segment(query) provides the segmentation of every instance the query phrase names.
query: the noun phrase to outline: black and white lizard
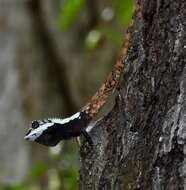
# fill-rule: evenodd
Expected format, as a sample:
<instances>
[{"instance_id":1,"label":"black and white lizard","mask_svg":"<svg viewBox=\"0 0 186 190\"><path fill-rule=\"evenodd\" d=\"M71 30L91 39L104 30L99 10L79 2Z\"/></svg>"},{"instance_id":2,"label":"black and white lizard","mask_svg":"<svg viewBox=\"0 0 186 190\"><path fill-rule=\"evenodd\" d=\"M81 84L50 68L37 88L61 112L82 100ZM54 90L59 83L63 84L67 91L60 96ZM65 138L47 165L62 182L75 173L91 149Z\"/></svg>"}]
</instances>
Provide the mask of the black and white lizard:
<instances>
[{"instance_id":1,"label":"black and white lizard","mask_svg":"<svg viewBox=\"0 0 186 190\"><path fill-rule=\"evenodd\" d=\"M108 98L113 92L116 88L118 84L124 65L127 55L129 44L130 38L130 34L129 29L126 35L126 40L121 52L122 56L118 59L113 69L107 78L105 82L91 99L85 107L79 112L67 118L63 119L54 118L41 120L36 120L32 122L31 127L24 138L29 141L34 141L41 144L48 146L54 146L58 144L61 140L65 139L69 139L73 137L78 137L82 134L91 145L92 141L86 129L90 122L94 119L96 115L106 102Z\"/></svg>"},{"instance_id":2,"label":"black and white lizard","mask_svg":"<svg viewBox=\"0 0 186 190\"><path fill-rule=\"evenodd\" d=\"M47 119L41 120L36 120L32 122L31 127L24 138L27 140L32 141L48 146L53 146L57 145L60 141L64 139L68 139L73 137L77 137L83 134L86 139L89 143L90 144L92 144L92 141L89 135L85 130L90 121L85 112L77 112L77 113L73 115L70 117L64 119L54 118Z\"/></svg>"}]
</instances>

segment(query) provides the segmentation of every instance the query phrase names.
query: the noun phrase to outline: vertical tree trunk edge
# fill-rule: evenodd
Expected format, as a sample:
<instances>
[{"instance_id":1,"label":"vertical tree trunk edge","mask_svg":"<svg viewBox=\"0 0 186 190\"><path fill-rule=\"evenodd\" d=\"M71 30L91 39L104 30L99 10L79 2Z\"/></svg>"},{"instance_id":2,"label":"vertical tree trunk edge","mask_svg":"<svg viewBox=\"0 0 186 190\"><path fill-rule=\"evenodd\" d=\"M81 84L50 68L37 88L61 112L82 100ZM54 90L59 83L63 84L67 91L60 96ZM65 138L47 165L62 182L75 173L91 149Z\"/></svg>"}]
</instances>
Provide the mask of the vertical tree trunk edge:
<instances>
[{"instance_id":1,"label":"vertical tree trunk edge","mask_svg":"<svg viewBox=\"0 0 186 190\"><path fill-rule=\"evenodd\" d=\"M161 189L173 190L186 188L186 161L185 157L186 131L186 50L186 2L183 0L178 1L168 0L141 0L137 3L139 7L135 15L131 43L120 86L119 95L116 99L116 103L114 108L109 114L96 124L91 133L95 144L92 148L86 143L82 145L80 152L81 167L80 170L79 187L81 190L86 189L152 189L156 190Z\"/></svg>"}]
</instances>

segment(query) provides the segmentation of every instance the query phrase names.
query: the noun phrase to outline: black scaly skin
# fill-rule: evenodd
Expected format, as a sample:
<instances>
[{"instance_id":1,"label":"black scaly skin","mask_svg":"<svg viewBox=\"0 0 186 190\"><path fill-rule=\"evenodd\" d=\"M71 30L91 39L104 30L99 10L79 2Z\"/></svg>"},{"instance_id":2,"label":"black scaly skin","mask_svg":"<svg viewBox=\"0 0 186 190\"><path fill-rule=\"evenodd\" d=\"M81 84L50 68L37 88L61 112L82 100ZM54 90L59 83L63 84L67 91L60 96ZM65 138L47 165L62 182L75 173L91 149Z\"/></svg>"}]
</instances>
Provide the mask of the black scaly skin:
<instances>
[{"instance_id":1,"label":"black scaly skin","mask_svg":"<svg viewBox=\"0 0 186 190\"><path fill-rule=\"evenodd\" d=\"M113 69L109 75L108 76L106 80L100 88L87 104L84 107L80 113L81 117L72 119L65 123L64 124L50 121L51 120L46 120L46 124L50 126L45 129L40 131L36 129L42 129L43 122L35 121L32 124L32 128L28 131L27 135L32 134L33 131L37 132L36 136L35 133L32 138L26 137L24 138L31 141L35 141L41 144L48 146L54 146L64 139L68 139L72 137L77 137L83 134L87 141L92 145L92 141L89 135L85 130L91 120L93 120L99 111L104 105L107 102L108 98L116 89L119 83L121 74L123 70L125 62L126 58L127 60L129 45L130 47L130 38L131 36L130 31L133 25L133 22L131 22L126 35L126 40L121 52L122 53L120 57L118 59ZM44 122L45 124L45 119Z\"/></svg>"},{"instance_id":2,"label":"black scaly skin","mask_svg":"<svg viewBox=\"0 0 186 190\"><path fill-rule=\"evenodd\" d=\"M68 122L63 124L55 123L42 132L43 133L34 140L34 141L40 144L47 146L54 146L58 144L61 140L64 140L69 139L73 137L77 137L81 135L83 135L90 145L92 145L92 141L90 136L89 135L85 130L89 123L90 123L90 119L88 115L84 112L80 112L80 119L78 118L73 119ZM33 130L35 130L39 128L40 127L39 120L37 122L37 120L32 122L32 126L30 130L28 131L27 135ZM49 119L47 120L46 120L41 121L45 123L49 123L52 121ZM28 140L30 139L25 138Z\"/></svg>"}]
</instances>

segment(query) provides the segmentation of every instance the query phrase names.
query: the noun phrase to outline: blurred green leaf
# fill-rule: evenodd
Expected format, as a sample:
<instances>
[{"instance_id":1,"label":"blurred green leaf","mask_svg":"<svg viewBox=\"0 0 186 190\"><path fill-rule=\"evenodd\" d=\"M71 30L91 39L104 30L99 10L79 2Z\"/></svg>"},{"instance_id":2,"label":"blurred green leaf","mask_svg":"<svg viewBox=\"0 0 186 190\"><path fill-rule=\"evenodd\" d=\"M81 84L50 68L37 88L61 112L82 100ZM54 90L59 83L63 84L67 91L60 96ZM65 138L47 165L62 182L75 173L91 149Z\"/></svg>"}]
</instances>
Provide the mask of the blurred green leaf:
<instances>
[{"instance_id":1,"label":"blurred green leaf","mask_svg":"<svg viewBox=\"0 0 186 190\"><path fill-rule=\"evenodd\" d=\"M62 29L63 30L67 30L75 20L77 16L77 15L82 8L85 3L85 0L66 0L63 2L62 9L60 12L59 19L60 25Z\"/></svg>"},{"instance_id":2,"label":"blurred green leaf","mask_svg":"<svg viewBox=\"0 0 186 190\"><path fill-rule=\"evenodd\" d=\"M114 4L116 8L116 15L118 23L122 26L127 26L130 21L131 20L135 5L135 0L113 0Z\"/></svg>"},{"instance_id":3,"label":"blurred green leaf","mask_svg":"<svg viewBox=\"0 0 186 190\"><path fill-rule=\"evenodd\" d=\"M122 35L118 32L117 31L107 27L104 27L100 28L101 33L105 36L106 39L118 46L121 46L122 42Z\"/></svg>"},{"instance_id":4,"label":"blurred green leaf","mask_svg":"<svg viewBox=\"0 0 186 190\"><path fill-rule=\"evenodd\" d=\"M0 188L2 190L26 190L24 186L20 184L15 185L11 186L12 185L0 186Z\"/></svg>"},{"instance_id":5,"label":"blurred green leaf","mask_svg":"<svg viewBox=\"0 0 186 190\"><path fill-rule=\"evenodd\" d=\"M93 30L89 32L85 40L85 45L87 49L92 50L96 48L101 38L101 34L99 30Z\"/></svg>"},{"instance_id":6,"label":"blurred green leaf","mask_svg":"<svg viewBox=\"0 0 186 190\"><path fill-rule=\"evenodd\" d=\"M42 176L48 169L48 168L47 164L43 162L38 162L40 163L35 164L31 170L31 173L30 174L32 178L36 178Z\"/></svg>"},{"instance_id":7,"label":"blurred green leaf","mask_svg":"<svg viewBox=\"0 0 186 190\"><path fill-rule=\"evenodd\" d=\"M68 170L60 172L61 184L62 189L71 189L76 190L78 186L77 177L78 179L78 172L77 168L70 167L69 169L68 167Z\"/></svg>"}]
</instances>

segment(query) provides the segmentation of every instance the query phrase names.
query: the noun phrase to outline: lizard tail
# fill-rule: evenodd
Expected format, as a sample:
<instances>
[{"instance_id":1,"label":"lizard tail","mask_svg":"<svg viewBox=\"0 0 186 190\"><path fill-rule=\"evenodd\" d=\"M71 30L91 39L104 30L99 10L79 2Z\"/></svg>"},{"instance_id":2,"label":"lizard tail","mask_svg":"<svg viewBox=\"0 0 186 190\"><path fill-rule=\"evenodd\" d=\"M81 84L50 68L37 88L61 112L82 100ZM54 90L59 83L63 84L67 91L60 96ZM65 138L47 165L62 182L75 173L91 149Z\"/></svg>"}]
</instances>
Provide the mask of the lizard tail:
<instances>
[{"instance_id":1,"label":"lizard tail","mask_svg":"<svg viewBox=\"0 0 186 190\"><path fill-rule=\"evenodd\" d=\"M104 105L107 101L109 96L114 92L117 87L120 80L120 77L122 72L127 58L130 41L130 39L131 33L130 33L133 23L133 21L132 21L128 28L126 35L124 46L123 46L121 54L122 56L119 57L113 69L109 75L108 76L106 80L96 93L90 100L83 108L82 111L86 113L89 117L91 119L93 119Z\"/></svg>"}]
</instances>

